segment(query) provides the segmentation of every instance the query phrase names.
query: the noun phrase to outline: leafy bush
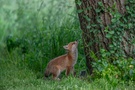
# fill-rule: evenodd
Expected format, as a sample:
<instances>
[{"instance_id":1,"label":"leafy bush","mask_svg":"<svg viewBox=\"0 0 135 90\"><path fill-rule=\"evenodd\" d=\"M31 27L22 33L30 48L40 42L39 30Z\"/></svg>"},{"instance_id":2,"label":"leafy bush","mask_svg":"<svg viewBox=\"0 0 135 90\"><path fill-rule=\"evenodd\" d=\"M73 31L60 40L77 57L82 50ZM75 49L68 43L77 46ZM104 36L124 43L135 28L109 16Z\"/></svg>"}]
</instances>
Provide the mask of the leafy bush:
<instances>
[{"instance_id":1,"label":"leafy bush","mask_svg":"<svg viewBox=\"0 0 135 90\"><path fill-rule=\"evenodd\" d=\"M117 81L124 80L122 81L127 81L132 80L130 81L135 81L135 69L134 71L135 64L135 60L131 59L133 58L128 58L126 59L122 57L117 58L113 57L111 58L109 54L106 50L103 49L99 52L101 52L101 57L102 55L101 59L98 59L94 57L94 54L93 57L97 61L93 62L93 66L95 70L94 69L94 74L96 78L100 78L103 77L110 81L111 82L115 83L116 84L119 82Z\"/></svg>"}]
</instances>

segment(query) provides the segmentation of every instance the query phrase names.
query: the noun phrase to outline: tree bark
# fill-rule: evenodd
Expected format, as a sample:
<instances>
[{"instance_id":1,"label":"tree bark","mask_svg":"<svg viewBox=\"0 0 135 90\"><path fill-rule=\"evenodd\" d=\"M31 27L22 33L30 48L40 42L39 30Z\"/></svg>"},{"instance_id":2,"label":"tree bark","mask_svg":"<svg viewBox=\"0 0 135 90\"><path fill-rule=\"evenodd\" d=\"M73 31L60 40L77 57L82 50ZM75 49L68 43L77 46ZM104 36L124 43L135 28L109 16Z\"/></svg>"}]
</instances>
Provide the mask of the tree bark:
<instances>
[{"instance_id":1,"label":"tree bark","mask_svg":"<svg viewBox=\"0 0 135 90\"><path fill-rule=\"evenodd\" d=\"M75 0L78 13L79 21L80 21L80 25L82 32L82 37L84 46L84 50L86 58L86 65L88 69L89 74L92 74L93 70L92 66L92 62L95 60L91 57L90 53L93 52L97 57L101 57L100 56L99 52L102 47L108 51L109 51L109 46L112 42L112 40L107 38L106 37L105 27L111 24L111 19L114 17L108 12L107 11L108 7L113 7L114 3L116 3L116 8L117 6L118 11L120 14L124 14L126 12L125 5L125 0ZM123 40L121 44L121 48L122 48L125 55L130 56L132 55L132 52L135 48L135 46L130 44L128 41L128 38L130 38L130 33L127 29L124 33ZM99 8L98 5L99 2L103 2L102 3L105 9L101 10L100 14L96 12L96 9ZM96 18L100 18L101 20L101 22L96 20L98 19ZM98 32L99 33L94 33L94 30Z\"/></svg>"}]
</instances>

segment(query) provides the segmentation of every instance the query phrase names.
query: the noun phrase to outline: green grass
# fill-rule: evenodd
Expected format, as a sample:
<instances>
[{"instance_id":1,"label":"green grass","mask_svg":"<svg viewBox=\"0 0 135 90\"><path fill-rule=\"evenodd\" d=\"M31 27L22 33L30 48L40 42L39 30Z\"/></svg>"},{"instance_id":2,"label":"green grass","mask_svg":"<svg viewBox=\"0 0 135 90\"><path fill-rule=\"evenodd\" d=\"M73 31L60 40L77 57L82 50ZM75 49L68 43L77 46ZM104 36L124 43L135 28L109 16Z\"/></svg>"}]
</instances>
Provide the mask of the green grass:
<instances>
[{"instance_id":1,"label":"green grass","mask_svg":"<svg viewBox=\"0 0 135 90\"><path fill-rule=\"evenodd\" d=\"M11 54L2 52L4 53L1 54L0 63L0 90L134 90L135 86L133 83L129 83L128 85L122 83L118 83L120 84L113 86L115 85L110 84L107 80L103 79L97 79L93 81L90 81L89 78L84 79L76 78L78 77L73 77L71 76L67 77L63 75L63 76L60 81L54 81L50 79L43 79L43 73L39 72L41 73L35 73L36 72L27 67L27 64L23 62L23 60L15 53L11 53ZM39 75L39 74L40 74L40 78Z\"/></svg>"}]
</instances>

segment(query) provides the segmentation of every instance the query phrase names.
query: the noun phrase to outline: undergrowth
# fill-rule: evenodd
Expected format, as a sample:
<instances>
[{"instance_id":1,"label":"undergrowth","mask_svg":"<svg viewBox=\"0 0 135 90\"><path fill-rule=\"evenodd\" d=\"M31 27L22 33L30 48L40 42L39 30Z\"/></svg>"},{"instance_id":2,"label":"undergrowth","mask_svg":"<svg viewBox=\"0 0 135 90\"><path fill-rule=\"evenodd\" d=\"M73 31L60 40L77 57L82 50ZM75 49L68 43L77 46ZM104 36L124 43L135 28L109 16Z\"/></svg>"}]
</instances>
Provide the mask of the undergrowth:
<instances>
[{"instance_id":1,"label":"undergrowth","mask_svg":"<svg viewBox=\"0 0 135 90\"><path fill-rule=\"evenodd\" d=\"M70 76L68 77L63 77L60 81L56 81L49 79L45 79L45 81L43 77L38 78L39 74L34 72L33 70L29 69L20 56L13 52L12 54L7 53L8 52L4 52L0 54L2 57L0 59L0 72L1 70L0 77L0 90L35 90L45 90L43 89L50 90L124 90L122 89L129 90L134 90L135 86L133 82L130 82L126 84L123 82L119 82L119 84L115 86L108 81L108 80L104 78L98 79L93 80L95 81L89 81L91 77L87 78L87 80L75 77ZM6 53L6 57L5 56L3 57Z\"/></svg>"}]
</instances>

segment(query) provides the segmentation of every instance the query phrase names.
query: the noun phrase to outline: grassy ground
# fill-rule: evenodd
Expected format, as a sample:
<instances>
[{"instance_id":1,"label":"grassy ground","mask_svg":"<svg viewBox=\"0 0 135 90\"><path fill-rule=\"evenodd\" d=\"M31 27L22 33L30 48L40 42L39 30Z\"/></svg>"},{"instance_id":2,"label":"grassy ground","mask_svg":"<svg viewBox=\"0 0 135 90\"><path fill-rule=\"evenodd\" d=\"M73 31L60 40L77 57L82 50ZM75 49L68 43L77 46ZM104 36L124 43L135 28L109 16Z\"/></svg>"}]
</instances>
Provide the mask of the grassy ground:
<instances>
[{"instance_id":1,"label":"grassy ground","mask_svg":"<svg viewBox=\"0 0 135 90\"><path fill-rule=\"evenodd\" d=\"M7 54L2 53L1 55L0 53L1 58L0 59L0 90L134 90L135 85L132 83L131 83L127 85L120 83L119 85L115 85L115 86L109 83L107 80L103 79L99 79L92 81L88 80L90 79L85 80L79 79L81 78L76 78L71 76L67 77L64 76L60 81L55 81L48 79L44 80L42 76L43 76L42 73L36 73L27 67L27 65L23 63L23 62L19 57L14 55L15 54L11 54L5 53ZM39 74L41 74L41 75L39 78Z\"/></svg>"}]
</instances>

